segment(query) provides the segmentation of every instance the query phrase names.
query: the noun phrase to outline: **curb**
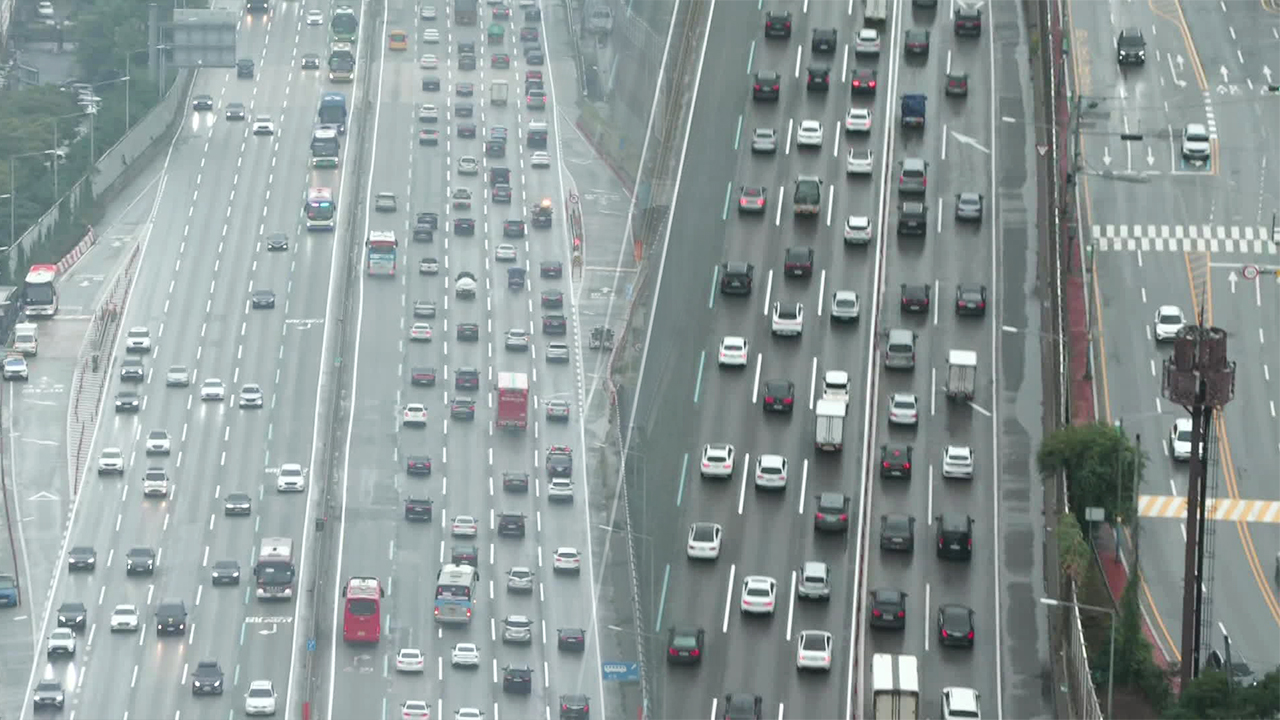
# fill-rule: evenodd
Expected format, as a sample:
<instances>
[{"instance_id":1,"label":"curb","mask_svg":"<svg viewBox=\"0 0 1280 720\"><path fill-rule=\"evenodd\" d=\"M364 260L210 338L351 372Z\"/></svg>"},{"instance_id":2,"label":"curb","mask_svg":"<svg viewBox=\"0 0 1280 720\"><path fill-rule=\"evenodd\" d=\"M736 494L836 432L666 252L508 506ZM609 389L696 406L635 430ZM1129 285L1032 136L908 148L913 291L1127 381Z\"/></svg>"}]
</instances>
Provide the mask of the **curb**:
<instances>
[{"instance_id":1,"label":"curb","mask_svg":"<svg viewBox=\"0 0 1280 720\"><path fill-rule=\"evenodd\" d=\"M93 230L92 226L89 226L85 237L75 246L60 260L56 263L57 273L60 277L72 268L91 248L95 246L98 239Z\"/></svg>"}]
</instances>

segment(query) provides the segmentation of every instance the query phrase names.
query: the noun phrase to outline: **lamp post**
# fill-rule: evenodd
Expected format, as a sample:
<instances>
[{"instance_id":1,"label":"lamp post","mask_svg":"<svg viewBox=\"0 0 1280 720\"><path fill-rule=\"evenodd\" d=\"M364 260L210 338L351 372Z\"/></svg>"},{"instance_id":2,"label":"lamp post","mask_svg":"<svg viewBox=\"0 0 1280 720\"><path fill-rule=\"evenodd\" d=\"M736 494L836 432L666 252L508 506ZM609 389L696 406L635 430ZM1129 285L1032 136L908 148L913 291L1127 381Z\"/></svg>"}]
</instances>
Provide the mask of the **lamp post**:
<instances>
[{"instance_id":1,"label":"lamp post","mask_svg":"<svg viewBox=\"0 0 1280 720\"><path fill-rule=\"evenodd\" d=\"M0 199L6 199L9 201L10 209L10 214L9 243L2 250L6 250L13 244L14 222L14 204L16 199L14 193L10 192L2 195L0 195ZM11 183L13 183L12 176L10 177Z\"/></svg>"},{"instance_id":2,"label":"lamp post","mask_svg":"<svg viewBox=\"0 0 1280 720\"><path fill-rule=\"evenodd\" d=\"M138 53L151 51L152 47L144 47L136 49L125 54L125 77L123 78L126 82L125 89L126 133L131 127L131 110L130 91L131 85L129 81L131 74L131 58Z\"/></svg>"},{"instance_id":3,"label":"lamp post","mask_svg":"<svg viewBox=\"0 0 1280 720\"><path fill-rule=\"evenodd\" d=\"M99 107L100 98L95 95L81 100L86 114L90 115L90 145L91 165L97 162L95 137L96 117ZM126 92L126 107L128 103L128 90L130 77L126 74L125 76L92 84L91 88L96 88L121 82L125 82ZM126 119L126 132L128 128L128 119Z\"/></svg>"},{"instance_id":4,"label":"lamp post","mask_svg":"<svg viewBox=\"0 0 1280 720\"><path fill-rule=\"evenodd\" d=\"M1118 619L1116 610L1109 608L1065 601L1041 597L1038 602L1046 605L1061 607L1071 607L1076 609L1110 614L1110 646L1109 650L1107 699L1106 716L1109 720L1113 718L1114 660L1116 624Z\"/></svg>"},{"instance_id":5,"label":"lamp post","mask_svg":"<svg viewBox=\"0 0 1280 720\"><path fill-rule=\"evenodd\" d=\"M15 160L25 157L40 155L52 155L56 167L56 148L52 150L44 150L18 154L9 156L9 172L12 185L9 195L10 205L10 247L16 243L16 206L17 188L15 172ZM57 194L55 180L55 199Z\"/></svg>"}]
</instances>

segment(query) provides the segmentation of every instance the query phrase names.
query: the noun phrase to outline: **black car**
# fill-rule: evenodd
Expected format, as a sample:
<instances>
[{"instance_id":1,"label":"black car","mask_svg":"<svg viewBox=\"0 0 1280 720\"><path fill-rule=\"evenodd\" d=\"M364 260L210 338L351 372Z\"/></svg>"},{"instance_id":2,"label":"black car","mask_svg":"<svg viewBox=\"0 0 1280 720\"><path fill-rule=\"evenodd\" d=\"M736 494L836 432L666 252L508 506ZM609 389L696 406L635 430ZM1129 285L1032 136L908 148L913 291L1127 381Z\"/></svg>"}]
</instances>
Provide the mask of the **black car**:
<instances>
[{"instance_id":1,"label":"black car","mask_svg":"<svg viewBox=\"0 0 1280 720\"><path fill-rule=\"evenodd\" d=\"M701 628L673 628L668 631L668 651L667 660L669 664L698 664L702 661L705 639L705 631Z\"/></svg>"},{"instance_id":2,"label":"black car","mask_svg":"<svg viewBox=\"0 0 1280 720\"><path fill-rule=\"evenodd\" d=\"M475 220L471 218L455 218L453 221L453 230L455 234L462 236L471 236L475 234Z\"/></svg>"},{"instance_id":3,"label":"black car","mask_svg":"<svg viewBox=\"0 0 1280 720\"><path fill-rule=\"evenodd\" d=\"M229 516L250 515L252 508L252 501L251 496L243 492L233 492L227 494L224 498L224 515Z\"/></svg>"},{"instance_id":4,"label":"black car","mask_svg":"<svg viewBox=\"0 0 1280 720\"><path fill-rule=\"evenodd\" d=\"M115 400L115 408L117 413L124 412L130 412L137 413L140 409L141 399L137 392L132 390L119 390Z\"/></svg>"},{"instance_id":5,"label":"black car","mask_svg":"<svg viewBox=\"0 0 1280 720\"><path fill-rule=\"evenodd\" d=\"M913 284L901 283L900 288L900 304L902 312L923 313L928 312L931 296L931 286L927 284Z\"/></svg>"},{"instance_id":6,"label":"black car","mask_svg":"<svg viewBox=\"0 0 1280 720\"><path fill-rule=\"evenodd\" d=\"M243 103L236 102L225 105L224 115L225 119L230 121L246 119L246 109Z\"/></svg>"},{"instance_id":7,"label":"black car","mask_svg":"<svg viewBox=\"0 0 1280 720\"><path fill-rule=\"evenodd\" d=\"M545 464L545 471L550 478L567 478L572 476L572 455L570 449L565 446L552 446L546 451Z\"/></svg>"},{"instance_id":8,"label":"black car","mask_svg":"<svg viewBox=\"0 0 1280 720\"><path fill-rule=\"evenodd\" d=\"M438 214L434 212L421 212L416 215L415 222L415 227L421 227L432 230L438 229Z\"/></svg>"},{"instance_id":9,"label":"black car","mask_svg":"<svg viewBox=\"0 0 1280 720\"><path fill-rule=\"evenodd\" d=\"M474 117L474 104L470 102L459 102L454 105L454 115L459 118L470 117Z\"/></svg>"},{"instance_id":10,"label":"black car","mask_svg":"<svg viewBox=\"0 0 1280 720\"><path fill-rule=\"evenodd\" d=\"M463 544L453 545L451 552L451 563L459 565L468 565L474 568L478 567L478 550L474 544L465 545Z\"/></svg>"},{"instance_id":11,"label":"black car","mask_svg":"<svg viewBox=\"0 0 1280 720\"><path fill-rule=\"evenodd\" d=\"M67 558L69 571L93 571L96 566L96 550L88 546L78 546L70 548Z\"/></svg>"},{"instance_id":12,"label":"black car","mask_svg":"<svg viewBox=\"0 0 1280 720\"><path fill-rule=\"evenodd\" d=\"M410 475L420 475L429 476L432 472L432 461L430 456L422 455L408 455L406 458L406 472Z\"/></svg>"},{"instance_id":13,"label":"black car","mask_svg":"<svg viewBox=\"0 0 1280 720\"><path fill-rule=\"evenodd\" d=\"M211 569L211 580L213 585L238 585L240 578L240 567L238 562L233 560L219 560L214 563Z\"/></svg>"},{"instance_id":14,"label":"black car","mask_svg":"<svg viewBox=\"0 0 1280 720\"><path fill-rule=\"evenodd\" d=\"M476 411L476 403L474 399L470 398L457 397L451 402L450 411L450 416L456 419L474 420Z\"/></svg>"},{"instance_id":15,"label":"black car","mask_svg":"<svg viewBox=\"0 0 1280 720\"><path fill-rule=\"evenodd\" d=\"M912 479L912 467L911 463L913 451L912 445L892 444L881 445L881 463L880 478Z\"/></svg>"},{"instance_id":16,"label":"black car","mask_svg":"<svg viewBox=\"0 0 1280 720\"><path fill-rule=\"evenodd\" d=\"M57 627L80 631L85 629L87 621L87 609L83 603L75 601L68 601L62 603L57 609Z\"/></svg>"},{"instance_id":17,"label":"black car","mask_svg":"<svg viewBox=\"0 0 1280 720\"><path fill-rule=\"evenodd\" d=\"M120 380L127 381L140 382L145 379L145 368L142 359L138 357L127 357L121 361L120 370Z\"/></svg>"},{"instance_id":18,"label":"black car","mask_svg":"<svg viewBox=\"0 0 1280 720\"><path fill-rule=\"evenodd\" d=\"M509 536L524 537L525 533L525 515L518 513L498 513L497 531L500 536Z\"/></svg>"},{"instance_id":19,"label":"black car","mask_svg":"<svg viewBox=\"0 0 1280 720\"><path fill-rule=\"evenodd\" d=\"M950 645L973 648L975 635L974 611L966 606L958 604L945 604L938 607L937 622L940 644L945 645Z\"/></svg>"},{"instance_id":20,"label":"black car","mask_svg":"<svg viewBox=\"0 0 1280 720\"><path fill-rule=\"evenodd\" d=\"M794 277L809 277L812 273L815 253L813 247L803 246L786 248L784 256L784 271L787 276Z\"/></svg>"},{"instance_id":21,"label":"black car","mask_svg":"<svg viewBox=\"0 0 1280 720\"><path fill-rule=\"evenodd\" d=\"M519 32L519 38L521 43L536 43L540 41L540 32L538 27L534 26L523 26Z\"/></svg>"},{"instance_id":22,"label":"black car","mask_svg":"<svg viewBox=\"0 0 1280 720\"><path fill-rule=\"evenodd\" d=\"M509 55L504 53L495 53L491 55L491 68L496 69L510 69L511 60Z\"/></svg>"},{"instance_id":23,"label":"black car","mask_svg":"<svg viewBox=\"0 0 1280 720\"><path fill-rule=\"evenodd\" d=\"M437 373L435 367L413 367L410 372L410 376L411 384L417 386L435 386Z\"/></svg>"},{"instance_id":24,"label":"black car","mask_svg":"<svg viewBox=\"0 0 1280 720\"><path fill-rule=\"evenodd\" d=\"M875 69L869 68L856 68L852 71L851 88L851 95L875 95L877 84L877 75Z\"/></svg>"},{"instance_id":25,"label":"black car","mask_svg":"<svg viewBox=\"0 0 1280 720\"><path fill-rule=\"evenodd\" d=\"M223 695L223 686L224 674L217 660L204 660L198 662L192 674L192 683L191 687L193 695L203 695L210 694Z\"/></svg>"},{"instance_id":26,"label":"black car","mask_svg":"<svg viewBox=\"0 0 1280 720\"><path fill-rule=\"evenodd\" d=\"M473 54L465 53L458 56L458 67L460 71L475 70L477 65L477 57Z\"/></svg>"},{"instance_id":27,"label":"black car","mask_svg":"<svg viewBox=\"0 0 1280 720\"><path fill-rule=\"evenodd\" d=\"M33 710L37 711L46 708L60 709L64 707L65 693L59 681L52 679L38 681L32 694Z\"/></svg>"},{"instance_id":28,"label":"black car","mask_svg":"<svg viewBox=\"0 0 1280 720\"><path fill-rule=\"evenodd\" d=\"M733 294L750 295L752 287L754 272L754 264L734 261L722 263L720 267L720 293L725 294Z\"/></svg>"},{"instance_id":29,"label":"black car","mask_svg":"<svg viewBox=\"0 0 1280 720\"><path fill-rule=\"evenodd\" d=\"M972 4L956 3L954 14L954 34L958 36L980 36L982 29L981 5L977 3Z\"/></svg>"},{"instance_id":30,"label":"black car","mask_svg":"<svg viewBox=\"0 0 1280 720\"><path fill-rule=\"evenodd\" d=\"M927 56L929 51L929 43L930 35L929 30L920 28L913 28L905 31L904 38L904 50L907 55L912 55Z\"/></svg>"},{"instance_id":31,"label":"black car","mask_svg":"<svg viewBox=\"0 0 1280 720\"><path fill-rule=\"evenodd\" d=\"M956 315L962 315L981 316L985 315L987 300L987 287L982 284L971 284L961 283L956 286Z\"/></svg>"},{"instance_id":32,"label":"black car","mask_svg":"<svg viewBox=\"0 0 1280 720\"><path fill-rule=\"evenodd\" d=\"M509 204L512 202L512 190L510 186L505 184L500 184L493 187L490 193L490 197L494 203Z\"/></svg>"},{"instance_id":33,"label":"black car","mask_svg":"<svg viewBox=\"0 0 1280 720\"><path fill-rule=\"evenodd\" d=\"M241 58L236 61L237 78L253 78L255 66L253 60L246 58Z\"/></svg>"},{"instance_id":34,"label":"black car","mask_svg":"<svg viewBox=\"0 0 1280 720\"><path fill-rule=\"evenodd\" d=\"M301 60L301 65L302 69L320 69L320 58L318 54L314 53L305 53Z\"/></svg>"},{"instance_id":35,"label":"black car","mask_svg":"<svg viewBox=\"0 0 1280 720\"><path fill-rule=\"evenodd\" d=\"M762 406L766 412L774 412L789 413L793 411L795 395L795 387L793 382L783 379L765 380L763 387L763 395Z\"/></svg>"},{"instance_id":36,"label":"black car","mask_svg":"<svg viewBox=\"0 0 1280 720\"><path fill-rule=\"evenodd\" d=\"M968 561L972 555L972 534L973 520L971 516L952 513L943 513L935 518L937 528L936 533L937 541L936 554L938 558Z\"/></svg>"},{"instance_id":37,"label":"black car","mask_svg":"<svg viewBox=\"0 0 1280 720\"><path fill-rule=\"evenodd\" d=\"M427 91L436 92L440 91L441 85L441 81L439 77L435 76L424 76L421 82L421 87L422 91Z\"/></svg>"},{"instance_id":38,"label":"black car","mask_svg":"<svg viewBox=\"0 0 1280 720\"><path fill-rule=\"evenodd\" d=\"M753 99L758 100L778 100L780 95L780 77L778 73L773 71L758 71L755 76L753 86Z\"/></svg>"},{"instance_id":39,"label":"black car","mask_svg":"<svg viewBox=\"0 0 1280 720\"><path fill-rule=\"evenodd\" d=\"M514 219L504 221L503 226L503 237L510 238L523 238L526 234L526 226L523 220Z\"/></svg>"},{"instance_id":40,"label":"black car","mask_svg":"<svg viewBox=\"0 0 1280 720\"><path fill-rule=\"evenodd\" d=\"M174 599L166 599L161 601L156 611L157 635L175 634L185 634L188 616L185 604L182 600Z\"/></svg>"},{"instance_id":41,"label":"black car","mask_svg":"<svg viewBox=\"0 0 1280 720\"><path fill-rule=\"evenodd\" d=\"M765 24L764 33L766 38L790 38L792 30L792 13L789 11L767 11L765 17Z\"/></svg>"},{"instance_id":42,"label":"black car","mask_svg":"<svg viewBox=\"0 0 1280 720\"><path fill-rule=\"evenodd\" d=\"M267 236L266 241L266 249L271 252L288 250L289 244L289 240L286 234L277 232Z\"/></svg>"},{"instance_id":43,"label":"black car","mask_svg":"<svg viewBox=\"0 0 1280 720\"><path fill-rule=\"evenodd\" d=\"M917 200L900 202L897 229L899 235L925 235L927 231L927 205Z\"/></svg>"},{"instance_id":44,"label":"black car","mask_svg":"<svg viewBox=\"0 0 1280 720\"><path fill-rule=\"evenodd\" d=\"M540 263L540 277L551 279L558 279L562 277L562 263L559 261L544 261Z\"/></svg>"},{"instance_id":45,"label":"black car","mask_svg":"<svg viewBox=\"0 0 1280 720\"><path fill-rule=\"evenodd\" d=\"M585 631L580 628L560 628L558 631L558 650L574 652L581 652L585 650Z\"/></svg>"},{"instance_id":46,"label":"black car","mask_svg":"<svg viewBox=\"0 0 1280 720\"><path fill-rule=\"evenodd\" d=\"M825 66L810 66L807 71L806 89L810 91L828 91L830 88L830 68Z\"/></svg>"},{"instance_id":47,"label":"black car","mask_svg":"<svg viewBox=\"0 0 1280 720\"><path fill-rule=\"evenodd\" d=\"M406 498L404 502L404 516L406 520L417 522L431 522L433 514L433 501L429 499Z\"/></svg>"},{"instance_id":48,"label":"black car","mask_svg":"<svg viewBox=\"0 0 1280 720\"><path fill-rule=\"evenodd\" d=\"M956 96L963 97L968 95L969 76L967 72L957 71L953 71L946 74L945 94L949 96Z\"/></svg>"},{"instance_id":49,"label":"black car","mask_svg":"<svg viewBox=\"0 0 1280 720\"><path fill-rule=\"evenodd\" d=\"M1117 62L1122 65L1129 64L1145 65L1145 39L1141 30L1137 28L1125 28L1119 33L1116 44L1117 52ZM957 25L957 35L960 29Z\"/></svg>"},{"instance_id":50,"label":"black car","mask_svg":"<svg viewBox=\"0 0 1280 720\"><path fill-rule=\"evenodd\" d=\"M814 517L814 528L818 531L844 533L848 532L851 500L848 496L837 492L822 492L817 497L817 505Z\"/></svg>"},{"instance_id":51,"label":"black car","mask_svg":"<svg viewBox=\"0 0 1280 720\"><path fill-rule=\"evenodd\" d=\"M126 574L130 576L135 574L146 575L150 575L154 574L156 558L156 552L150 548L131 548L126 555Z\"/></svg>"},{"instance_id":52,"label":"black car","mask_svg":"<svg viewBox=\"0 0 1280 720\"><path fill-rule=\"evenodd\" d=\"M498 185L510 185L511 172L509 168L497 166L489 167L488 180L489 184L492 188Z\"/></svg>"},{"instance_id":53,"label":"black car","mask_svg":"<svg viewBox=\"0 0 1280 720\"><path fill-rule=\"evenodd\" d=\"M505 157L506 151L506 140L494 140L492 139L485 142L484 150L486 157L495 158L501 158Z\"/></svg>"},{"instance_id":54,"label":"black car","mask_svg":"<svg viewBox=\"0 0 1280 720\"><path fill-rule=\"evenodd\" d=\"M456 326L456 339L460 341L478 341L479 337L479 328L477 323L461 323Z\"/></svg>"},{"instance_id":55,"label":"black car","mask_svg":"<svg viewBox=\"0 0 1280 720\"><path fill-rule=\"evenodd\" d=\"M474 85L469 82L460 82L455 85L455 92L458 97L470 97L474 96Z\"/></svg>"},{"instance_id":56,"label":"black car","mask_svg":"<svg viewBox=\"0 0 1280 720\"><path fill-rule=\"evenodd\" d=\"M434 242L435 223L429 225L421 222L416 222L412 231L412 239L416 242Z\"/></svg>"},{"instance_id":57,"label":"black car","mask_svg":"<svg viewBox=\"0 0 1280 720\"><path fill-rule=\"evenodd\" d=\"M545 59L543 52L539 49L534 48L529 50L525 53L525 60L528 65L533 66L540 66L544 65Z\"/></svg>"},{"instance_id":58,"label":"black car","mask_svg":"<svg viewBox=\"0 0 1280 720\"><path fill-rule=\"evenodd\" d=\"M540 22L542 18L542 13L540 8L537 5L527 8L524 13L524 20L527 22Z\"/></svg>"},{"instance_id":59,"label":"black car","mask_svg":"<svg viewBox=\"0 0 1280 720\"><path fill-rule=\"evenodd\" d=\"M815 28L812 32L812 36L811 49L814 54L830 54L835 53L838 45L836 28Z\"/></svg>"},{"instance_id":60,"label":"black car","mask_svg":"<svg viewBox=\"0 0 1280 720\"><path fill-rule=\"evenodd\" d=\"M504 472L502 476L502 482L503 490L507 492L528 492L530 480L528 473Z\"/></svg>"},{"instance_id":61,"label":"black car","mask_svg":"<svg viewBox=\"0 0 1280 720\"><path fill-rule=\"evenodd\" d=\"M761 696L742 693L731 693L724 696L722 715L723 720L763 720L763 701Z\"/></svg>"},{"instance_id":62,"label":"black car","mask_svg":"<svg viewBox=\"0 0 1280 720\"><path fill-rule=\"evenodd\" d=\"M563 307L564 295L562 291L556 290L546 290L541 293L541 298L540 303L542 308L551 309L559 309Z\"/></svg>"},{"instance_id":63,"label":"black car","mask_svg":"<svg viewBox=\"0 0 1280 720\"><path fill-rule=\"evenodd\" d=\"M916 519L912 516L902 513L889 513L881 516L881 524L879 540L880 549L910 553L914 551L914 540Z\"/></svg>"},{"instance_id":64,"label":"black car","mask_svg":"<svg viewBox=\"0 0 1280 720\"><path fill-rule=\"evenodd\" d=\"M565 335L567 332L567 318L562 314L547 314L542 316L542 329L544 334L549 335Z\"/></svg>"},{"instance_id":65,"label":"black car","mask_svg":"<svg viewBox=\"0 0 1280 720\"><path fill-rule=\"evenodd\" d=\"M508 289L523 291L527 283L525 267L512 267L507 269L507 283Z\"/></svg>"},{"instance_id":66,"label":"black car","mask_svg":"<svg viewBox=\"0 0 1280 720\"><path fill-rule=\"evenodd\" d=\"M870 592L870 610L869 623L871 627L887 629L901 629L905 628L906 606L906 593L893 589L875 589Z\"/></svg>"},{"instance_id":67,"label":"black car","mask_svg":"<svg viewBox=\"0 0 1280 720\"><path fill-rule=\"evenodd\" d=\"M589 700L587 696L582 694L564 694L560 696L560 709L559 716L560 720L587 720L589 717Z\"/></svg>"},{"instance_id":68,"label":"black car","mask_svg":"<svg viewBox=\"0 0 1280 720\"><path fill-rule=\"evenodd\" d=\"M479 370L473 367L460 367L455 372L455 390L479 390L480 380L480 375Z\"/></svg>"},{"instance_id":69,"label":"black car","mask_svg":"<svg viewBox=\"0 0 1280 720\"><path fill-rule=\"evenodd\" d=\"M193 98L192 107L193 111L212 111L214 108L214 102L212 96L205 94L197 95Z\"/></svg>"},{"instance_id":70,"label":"black car","mask_svg":"<svg viewBox=\"0 0 1280 720\"><path fill-rule=\"evenodd\" d=\"M510 665L503 668L503 691L508 693L525 694L530 694L532 687L532 669L526 665Z\"/></svg>"},{"instance_id":71,"label":"black car","mask_svg":"<svg viewBox=\"0 0 1280 720\"><path fill-rule=\"evenodd\" d=\"M275 307L276 296L273 290L253 290L251 297L252 309L271 309Z\"/></svg>"}]
</instances>

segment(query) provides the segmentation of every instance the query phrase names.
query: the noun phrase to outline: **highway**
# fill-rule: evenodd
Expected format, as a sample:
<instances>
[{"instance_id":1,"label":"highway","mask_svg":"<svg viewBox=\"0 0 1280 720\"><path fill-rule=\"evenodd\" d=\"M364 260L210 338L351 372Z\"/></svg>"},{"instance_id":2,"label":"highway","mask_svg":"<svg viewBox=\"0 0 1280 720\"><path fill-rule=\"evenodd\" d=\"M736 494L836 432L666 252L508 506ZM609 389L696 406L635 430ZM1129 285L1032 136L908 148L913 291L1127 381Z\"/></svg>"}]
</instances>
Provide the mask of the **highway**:
<instances>
[{"instance_id":1,"label":"highway","mask_svg":"<svg viewBox=\"0 0 1280 720\"><path fill-rule=\"evenodd\" d=\"M1260 4L1126 4L1113 18L1099 6L1073 4L1071 18L1077 43L1077 75L1080 93L1100 99L1095 112L1086 114L1084 195L1095 252L1103 414L1140 436L1151 461L1140 494L1186 497L1188 467L1169 458L1169 427L1186 412L1161 397L1161 362L1172 350L1154 346L1151 324L1158 306L1172 304L1230 332L1229 355L1238 362L1235 398L1213 427L1217 457L1211 478L1211 494L1222 499L1280 501L1271 468L1280 460L1276 351L1280 287L1266 271L1255 282L1244 279L1244 267L1274 268L1280 260L1270 225L1280 191L1280 154L1273 122L1276 97L1263 94L1273 62L1262 51L1276 43L1276 15ZM1276 525L1256 522L1213 522L1207 615L1213 630L1203 638L1203 651L1223 648L1223 631L1231 637L1233 654L1261 672L1280 662L1264 628L1280 626L1280 608L1273 577L1280 536ZM1141 521L1143 598L1153 634L1167 658L1180 661L1184 523L1163 513ZM1148 45L1146 66L1117 69L1112 39L1126 25L1144 28ZM1190 122L1207 123L1212 138L1210 161L1199 166L1180 157L1181 127ZM1127 127L1153 135L1140 143L1123 143L1117 135ZM1145 182L1124 182L1132 157Z\"/></svg>"},{"instance_id":2,"label":"highway","mask_svg":"<svg viewBox=\"0 0 1280 720\"><path fill-rule=\"evenodd\" d=\"M32 675L58 678L67 690L68 709L86 716L121 718L238 715L243 693L250 680L272 679L284 710L294 657L295 602L267 604L254 599L252 572L257 543L263 536L289 536L302 548L309 495L277 495L273 472L283 461L309 464L333 244L331 237L302 232L300 206L308 181L308 133L323 86L321 72L299 70L302 51L324 52L325 29L302 26L302 6L282 4L268 17L245 18L240 29L239 48L257 63L256 79L237 79L231 69L199 72L193 91L214 97L214 112L193 112L175 140L151 221L147 250L122 325L149 328L153 349L144 356L147 377L137 387L143 405L136 415L113 412L124 342L118 348L92 458L106 447L121 447L127 464L123 477L86 475L66 545L91 545L97 552L96 571L59 574L50 607L69 601L84 602L89 612L74 660L45 664L43 647ZM189 684L197 661L217 659L226 673L222 698L193 698ZM166 598L182 599L189 613L185 637L156 637L153 611ZM244 102L249 116L270 115L279 130L275 136L252 136L248 123L223 120L226 103ZM173 489L168 499L143 499L141 475L152 464L166 469ZM155 549L158 567L151 577L125 576L125 554L135 546ZM138 633L110 633L111 610L122 602L138 605L142 622ZM239 560L243 577L237 587L212 587L210 565L220 560ZM222 497L237 490L250 494L254 503L250 517L224 518ZM169 456L146 456L143 439L153 429L168 430L173 447ZM263 409L241 409L236 405L241 384L258 383L266 396ZM225 402L201 402L198 384L219 377L228 386ZM172 365L186 365L194 375L190 388L166 387L166 369ZM277 304L273 310L250 310L249 292L274 289ZM264 234L279 231L291 236L289 252L266 252ZM45 615L45 637L57 620ZM338 185L338 173L328 173L327 184Z\"/></svg>"},{"instance_id":3,"label":"highway","mask_svg":"<svg viewBox=\"0 0 1280 720\"><path fill-rule=\"evenodd\" d=\"M478 27L456 26L447 3L440 3L438 20L421 20L413 2L389 0L374 36L379 43L373 125L365 230L393 230L401 240L394 278L361 276L358 293L357 348L343 477L327 717L390 717L408 699L428 702L435 717L449 717L460 708L477 708L493 719L552 715L562 693L587 694L596 717L604 716L587 518L588 493L583 454L581 363L570 275L559 146L561 127L554 113L557 85L545 66L548 111L526 109L522 89L526 69L513 34L525 24L516 8L502 49L485 41L490 9L483 3ZM475 543L480 576L469 626L438 626L432 617L436 574L456 546ZM377 576L387 593L382 608L383 637L377 646L343 644L341 589L351 576ZM529 228L524 239L515 239L518 266L529 269L525 290L507 288L507 263L494 261L505 219L530 220L529 206L550 197L556 214L551 230ZM530 383L529 426L524 432L493 429L499 371L527 372ZM541 327L540 292L563 290L574 362L568 365L545 362L546 336ZM573 505L547 503L543 453L550 445L567 445L575 450ZM551 169L531 168L524 128L535 119L550 125ZM438 303L431 342L410 342L413 306L420 299ZM535 636L529 646L502 645L502 619L514 613L532 618ZM519 663L532 667L532 691L527 697L502 692L503 667ZM510 167L513 203L491 203L485 174L494 166ZM440 109L438 147L419 146L419 104L432 103ZM580 576L553 574L551 557L558 547L576 547L583 557ZM426 654L425 677L396 674L395 653L411 646ZM526 536L521 539L497 536L493 514L503 511L526 514ZM403 498L429 496L434 502L434 523L411 523L404 519ZM518 565L535 571L535 590L529 595L508 595L505 573ZM430 244L410 240L414 216L423 211L439 212L439 228ZM482 656L479 669L451 668L451 648L458 642L476 643ZM483 158L483 138L497 125L510 131L505 158ZM557 650L558 629L585 628L585 653ZM426 429L401 427L401 410L410 401L427 405ZM448 526L457 515L472 515L479 521L477 538L453 539ZM547 423L543 405L552 398L571 401L571 423ZM453 280L461 270L474 273L479 283L475 299L456 299ZM529 352L506 351L503 340L508 329L528 329L532 340ZM476 399L475 420L450 419L450 402L461 395ZM530 473L529 494L503 492L502 472ZM477 42L478 69L459 71L457 42ZM433 459L430 477L406 475L406 456L423 453ZM454 391L458 368L480 369L479 391ZM422 365L438 369L435 387L411 386L409 370ZM370 205L378 192L396 192L399 206L395 213L374 213ZM489 103L489 86L500 78L510 85L510 104L498 108ZM387 32L405 29L411 38L408 51L387 51ZM471 210L453 208L448 197L459 186L472 192ZM457 162L464 156L481 158L480 175L459 175ZM540 278L541 261L563 262L564 279ZM477 222L474 236L455 235L452 220L468 216ZM479 325L478 341L457 340L456 329L462 322ZM440 275L419 275L420 258L438 257ZM511 69L492 69L489 58L496 52L512 53ZM439 75L442 89L424 93L420 80L425 75ZM458 138L461 122L475 122L477 138ZM419 69L420 55L437 55L438 70ZM474 84L474 98L455 96L460 81ZM424 29L439 29L439 45L421 42ZM474 117L458 118L460 103L473 103Z\"/></svg>"}]
</instances>

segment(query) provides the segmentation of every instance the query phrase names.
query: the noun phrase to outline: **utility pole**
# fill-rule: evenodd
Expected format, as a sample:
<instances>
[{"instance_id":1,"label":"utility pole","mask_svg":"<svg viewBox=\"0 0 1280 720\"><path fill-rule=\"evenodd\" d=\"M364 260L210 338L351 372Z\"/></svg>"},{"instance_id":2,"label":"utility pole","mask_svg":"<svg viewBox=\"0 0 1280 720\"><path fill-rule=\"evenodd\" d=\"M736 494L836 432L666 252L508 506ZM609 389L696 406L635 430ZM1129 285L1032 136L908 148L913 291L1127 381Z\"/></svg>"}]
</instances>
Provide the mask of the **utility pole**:
<instances>
[{"instance_id":1,"label":"utility pole","mask_svg":"<svg viewBox=\"0 0 1280 720\"><path fill-rule=\"evenodd\" d=\"M1195 325L1185 326L1175 337L1173 355L1163 361L1162 390L1164 397L1186 409L1192 416L1192 448L1188 486L1182 607L1180 685L1185 689L1198 672L1201 640L1200 633L1204 596L1202 590L1206 500L1209 457L1208 448L1214 413L1233 400L1236 364L1227 357L1227 333L1218 327L1205 327L1203 315Z\"/></svg>"}]
</instances>

